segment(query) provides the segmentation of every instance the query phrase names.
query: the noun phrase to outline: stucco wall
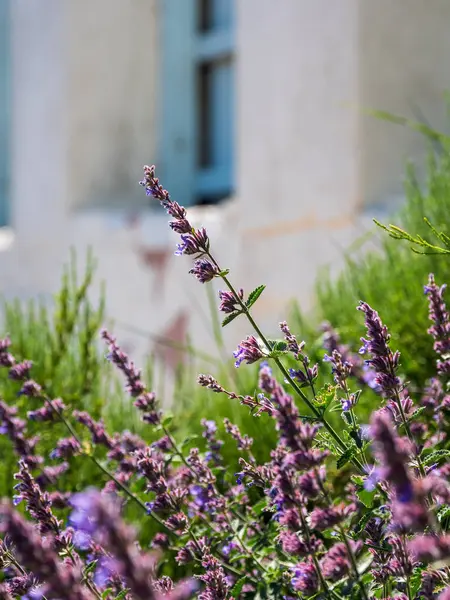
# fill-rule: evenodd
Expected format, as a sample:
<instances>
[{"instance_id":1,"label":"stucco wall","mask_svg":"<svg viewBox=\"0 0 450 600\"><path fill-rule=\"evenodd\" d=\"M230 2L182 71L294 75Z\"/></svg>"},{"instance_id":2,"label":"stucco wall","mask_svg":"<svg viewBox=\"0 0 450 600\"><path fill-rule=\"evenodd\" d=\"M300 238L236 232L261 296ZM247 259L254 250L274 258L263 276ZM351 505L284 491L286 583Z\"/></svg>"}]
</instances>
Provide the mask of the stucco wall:
<instances>
[{"instance_id":1,"label":"stucco wall","mask_svg":"<svg viewBox=\"0 0 450 600\"><path fill-rule=\"evenodd\" d=\"M255 309L265 328L274 333L290 298L298 298L304 308L311 307L313 282L321 265L330 263L338 269L345 249L355 237L360 223L370 217L370 203L395 191L402 172L401 157L422 147L422 140L361 116L356 107L366 104L401 111L405 99L416 95L423 111L438 114L440 86L445 87L448 51L433 39L446 33L445 0L399 2L404 10L396 13L387 0L377 4L367 0L281 0L276 9L270 0L237 1L237 135L236 142L237 196L219 206L190 209L189 216L195 223L207 225L219 262L232 269L236 287L269 286ZM15 240L0 252L0 270L4 291L10 296L48 295L57 289L62 267L73 245L82 259L89 244L99 260L98 280L107 280L107 313L118 322L117 331L134 347L137 358L154 346L144 333L182 336L189 328L195 345L207 350L214 349L204 288L188 275L189 259L172 255L177 238L169 231L165 214L144 208L145 196L137 184L143 163L157 162L158 0L15 0L11 3L13 40L12 209ZM224 331L230 352L249 328L239 320ZM389 20L404 20L414 20L407 31L399 32ZM424 21L429 42L416 40L420 27ZM139 330L142 335L132 335L129 328ZM427 58L416 64L421 51Z\"/></svg>"},{"instance_id":2,"label":"stucco wall","mask_svg":"<svg viewBox=\"0 0 450 600\"><path fill-rule=\"evenodd\" d=\"M450 83L450 65L447 59L450 55L450 3L446 0L376 0L362 0L358 3L359 21L358 52L359 60L357 105L355 109L379 109L417 120L422 119L436 129L446 131L448 127L444 94ZM402 183L405 163L411 159L416 162L421 174L426 148L419 135L407 129L368 117L361 117L360 134L360 164L361 192L366 203L381 202L402 191Z\"/></svg>"}]
</instances>

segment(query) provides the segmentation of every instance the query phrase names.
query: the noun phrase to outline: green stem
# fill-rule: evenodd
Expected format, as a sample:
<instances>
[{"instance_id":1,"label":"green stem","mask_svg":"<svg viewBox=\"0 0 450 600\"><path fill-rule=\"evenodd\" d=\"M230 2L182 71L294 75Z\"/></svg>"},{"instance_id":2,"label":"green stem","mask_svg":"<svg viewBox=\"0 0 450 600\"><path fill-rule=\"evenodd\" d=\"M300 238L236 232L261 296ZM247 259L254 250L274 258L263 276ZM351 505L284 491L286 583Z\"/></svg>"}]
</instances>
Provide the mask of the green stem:
<instances>
[{"instance_id":1,"label":"green stem","mask_svg":"<svg viewBox=\"0 0 450 600\"><path fill-rule=\"evenodd\" d=\"M415 448L415 443L405 414L403 408L400 397L399 392L397 387L395 387L394 392L395 400L398 407L405 430L408 438ZM422 462L419 453L417 453L417 462L420 474L422 478L426 478L426 473ZM395 373L394 368L392 362L392 356L390 353L389 360L390 374L395 381Z\"/></svg>"},{"instance_id":2,"label":"green stem","mask_svg":"<svg viewBox=\"0 0 450 600\"><path fill-rule=\"evenodd\" d=\"M369 600L365 587L362 581L361 581L357 566L356 560L349 541L342 527L343 526L339 526L339 530L342 538L346 547L347 551L354 573L356 579L361 591L364 600Z\"/></svg>"},{"instance_id":3,"label":"green stem","mask_svg":"<svg viewBox=\"0 0 450 600\"><path fill-rule=\"evenodd\" d=\"M225 517L231 532L238 540L244 553L246 554L248 558L252 560L262 571L266 571L265 567L253 556L251 552L246 546L244 542L239 534L234 528L229 517L225 511ZM179 457L183 462L188 469L196 476L196 474L192 467L187 461L170 432L168 431L166 427L162 426L163 430L165 434L168 438L171 444L174 451ZM214 486L215 492L219 495L215 485ZM208 525L211 527L211 524Z\"/></svg>"},{"instance_id":4,"label":"green stem","mask_svg":"<svg viewBox=\"0 0 450 600\"><path fill-rule=\"evenodd\" d=\"M316 418L322 423L324 427L344 453L347 449L347 446L327 420L308 398L290 375L288 371L278 357L273 359L290 384ZM273 351L268 341L255 321L246 305L239 296L231 283L225 275L221 275L224 282L232 293L239 304L242 311L245 315L255 331L261 339L269 352ZM364 467L356 457L353 457L352 462L361 473L365 473ZM210 253L208 256L218 268L220 272L220 267Z\"/></svg>"},{"instance_id":5,"label":"green stem","mask_svg":"<svg viewBox=\"0 0 450 600\"><path fill-rule=\"evenodd\" d=\"M110 479L134 502L141 508L166 531L169 535L174 536L175 534L157 515L152 512L149 512L144 502L119 480L104 466L99 462L95 456L89 453L83 452L84 455L91 459L94 464ZM49 404L52 410L66 427L71 434L81 447L82 449L82 442L72 425L59 410L54 407L49 397L45 395L42 395L43 399ZM221 566L241 578L244 574L242 573L230 565L224 563L218 559ZM200 548L193 532L189 529L189 534L197 545ZM185 463L189 466L187 462Z\"/></svg>"},{"instance_id":6,"label":"green stem","mask_svg":"<svg viewBox=\"0 0 450 600\"><path fill-rule=\"evenodd\" d=\"M329 598L331 592L322 574L320 566L316 556L314 552L311 552L310 555L314 563L315 569L320 582L322 588L325 595ZM308 526L304 517L302 508L300 505L298 512L302 525L303 531L305 535L307 541L308 547L311 547L311 538Z\"/></svg>"}]
</instances>

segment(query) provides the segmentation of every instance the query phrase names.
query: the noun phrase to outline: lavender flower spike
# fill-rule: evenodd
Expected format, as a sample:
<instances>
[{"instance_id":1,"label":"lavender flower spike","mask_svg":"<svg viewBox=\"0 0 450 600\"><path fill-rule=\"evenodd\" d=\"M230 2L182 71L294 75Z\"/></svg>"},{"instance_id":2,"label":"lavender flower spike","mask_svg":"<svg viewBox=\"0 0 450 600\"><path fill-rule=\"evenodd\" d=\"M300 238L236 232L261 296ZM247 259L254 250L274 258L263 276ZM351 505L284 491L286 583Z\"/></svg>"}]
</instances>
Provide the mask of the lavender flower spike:
<instances>
[{"instance_id":1,"label":"lavender flower spike","mask_svg":"<svg viewBox=\"0 0 450 600\"><path fill-rule=\"evenodd\" d=\"M433 324L427 331L434 339L434 350L441 356L450 353L450 317L443 297L446 285L439 287L436 285L433 274L429 274L428 286L424 286L424 290L429 300L429 317ZM438 361L438 373L450 373L450 360Z\"/></svg>"},{"instance_id":2,"label":"lavender flower spike","mask_svg":"<svg viewBox=\"0 0 450 600\"><path fill-rule=\"evenodd\" d=\"M399 364L400 352L393 353L389 347L390 336L386 327L382 322L377 312L370 307L367 303L361 301L357 309L365 313L365 323L367 330L367 338L361 338L363 345L359 352L363 354L367 353L371 354L372 358L366 361L366 364L371 365L376 372L375 382L380 388L383 395L387 397L391 396L398 388L400 384L400 380L395 374Z\"/></svg>"},{"instance_id":3,"label":"lavender flower spike","mask_svg":"<svg viewBox=\"0 0 450 600\"><path fill-rule=\"evenodd\" d=\"M388 481L395 491L397 499L404 502L408 502L412 500L414 495L413 484L406 463L408 459L408 455L407 450L396 433L387 414L378 412L372 416L371 431L374 441L374 452L381 465L379 473L379 479Z\"/></svg>"},{"instance_id":4,"label":"lavender flower spike","mask_svg":"<svg viewBox=\"0 0 450 600\"><path fill-rule=\"evenodd\" d=\"M63 566L57 554L49 544L45 542L32 525L28 522L7 503L3 502L0 505L0 534L8 536L15 549L15 553L23 566L34 574L40 581L45 582L40 590L49 598L64 598L64 600L92 600L92 595L82 587L76 570L68 565Z\"/></svg>"},{"instance_id":5,"label":"lavender flower spike","mask_svg":"<svg viewBox=\"0 0 450 600\"><path fill-rule=\"evenodd\" d=\"M242 341L239 345L237 349L233 354L236 359L235 366L237 369L244 360L247 364L251 364L262 358L263 354L259 345L255 337L253 336L247 336L246 340Z\"/></svg>"},{"instance_id":6,"label":"lavender flower spike","mask_svg":"<svg viewBox=\"0 0 450 600\"><path fill-rule=\"evenodd\" d=\"M199 282L204 283L211 281L215 277L217 276L219 272L216 266L206 258L200 258L195 261L193 268L188 272L194 275L198 280Z\"/></svg>"}]
</instances>

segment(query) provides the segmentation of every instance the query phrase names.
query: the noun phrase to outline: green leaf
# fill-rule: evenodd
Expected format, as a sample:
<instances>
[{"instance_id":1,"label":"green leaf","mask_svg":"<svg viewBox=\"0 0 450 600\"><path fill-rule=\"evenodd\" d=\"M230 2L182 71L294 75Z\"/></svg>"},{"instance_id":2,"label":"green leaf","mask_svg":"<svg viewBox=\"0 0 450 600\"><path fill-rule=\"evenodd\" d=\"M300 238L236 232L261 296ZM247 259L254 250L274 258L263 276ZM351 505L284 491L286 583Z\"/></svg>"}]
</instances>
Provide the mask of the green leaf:
<instances>
[{"instance_id":1,"label":"green leaf","mask_svg":"<svg viewBox=\"0 0 450 600\"><path fill-rule=\"evenodd\" d=\"M226 316L222 322L222 327L224 327L230 323L238 316L243 313L240 312L242 311L237 311Z\"/></svg>"},{"instance_id":2,"label":"green leaf","mask_svg":"<svg viewBox=\"0 0 450 600\"><path fill-rule=\"evenodd\" d=\"M256 515L259 515L266 509L267 505L267 501L265 498L261 500L253 506L253 511L254 511Z\"/></svg>"},{"instance_id":3,"label":"green leaf","mask_svg":"<svg viewBox=\"0 0 450 600\"><path fill-rule=\"evenodd\" d=\"M108 598L109 594L111 594L113 592L113 588L108 588L104 590L101 595L102 600L104 600Z\"/></svg>"},{"instance_id":4,"label":"green leaf","mask_svg":"<svg viewBox=\"0 0 450 600\"><path fill-rule=\"evenodd\" d=\"M422 582L422 573L421 569L416 568L413 573L409 580L410 587L411 591L411 597L415 597L421 586Z\"/></svg>"},{"instance_id":5,"label":"green leaf","mask_svg":"<svg viewBox=\"0 0 450 600\"><path fill-rule=\"evenodd\" d=\"M339 456L339 457L336 462L337 468L339 469L341 468L350 461L352 460L356 453L356 448L352 446L348 448Z\"/></svg>"},{"instance_id":6,"label":"green leaf","mask_svg":"<svg viewBox=\"0 0 450 600\"><path fill-rule=\"evenodd\" d=\"M248 297L245 303L247 308L248 308L252 307L263 292L266 287L265 285L260 285L251 292Z\"/></svg>"},{"instance_id":7,"label":"green leaf","mask_svg":"<svg viewBox=\"0 0 450 600\"><path fill-rule=\"evenodd\" d=\"M314 401L314 404L319 407L323 407L325 410L331 404L336 397L336 393L337 387L329 384L327 384L320 389L316 394Z\"/></svg>"},{"instance_id":8,"label":"green leaf","mask_svg":"<svg viewBox=\"0 0 450 600\"><path fill-rule=\"evenodd\" d=\"M165 427L169 427L173 420L173 415L166 415L162 421L162 425Z\"/></svg>"},{"instance_id":9,"label":"green leaf","mask_svg":"<svg viewBox=\"0 0 450 600\"><path fill-rule=\"evenodd\" d=\"M358 535L363 529L372 517L373 515L373 511L369 510L359 519L355 526L353 530L356 535Z\"/></svg>"},{"instance_id":10,"label":"green leaf","mask_svg":"<svg viewBox=\"0 0 450 600\"><path fill-rule=\"evenodd\" d=\"M244 576L237 581L231 590L231 595L236 598L238 598L243 588L244 584L248 581L248 577Z\"/></svg>"},{"instance_id":11,"label":"green leaf","mask_svg":"<svg viewBox=\"0 0 450 600\"><path fill-rule=\"evenodd\" d=\"M198 434L194 434L189 436L188 436L184 439L183 440L180 445L183 448L190 444L193 441L199 437L199 435Z\"/></svg>"},{"instance_id":12,"label":"green leaf","mask_svg":"<svg viewBox=\"0 0 450 600\"><path fill-rule=\"evenodd\" d=\"M277 358L286 354L287 350L287 343L282 340L267 340L270 351L268 355L269 358Z\"/></svg>"},{"instance_id":13,"label":"green leaf","mask_svg":"<svg viewBox=\"0 0 450 600\"><path fill-rule=\"evenodd\" d=\"M445 519L450 516L450 506L447 505L440 508L437 513L437 518L439 522L441 522Z\"/></svg>"},{"instance_id":14,"label":"green leaf","mask_svg":"<svg viewBox=\"0 0 450 600\"><path fill-rule=\"evenodd\" d=\"M371 508L373 506L373 502L375 497L375 490L370 492L364 489L362 489L356 492L359 499L367 508Z\"/></svg>"},{"instance_id":15,"label":"green leaf","mask_svg":"<svg viewBox=\"0 0 450 600\"><path fill-rule=\"evenodd\" d=\"M83 571L85 576L89 574L95 570L96 566L98 561L96 560L93 561L87 564Z\"/></svg>"},{"instance_id":16,"label":"green leaf","mask_svg":"<svg viewBox=\"0 0 450 600\"><path fill-rule=\"evenodd\" d=\"M287 351L287 343L283 341L276 341L273 348L274 351L283 352Z\"/></svg>"},{"instance_id":17,"label":"green leaf","mask_svg":"<svg viewBox=\"0 0 450 600\"><path fill-rule=\"evenodd\" d=\"M424 464L429 465L434 463L437 462L442 459L449 458L450 456L450 450L446 449L441 449L432 452L425 457L423 459Z\"/></svg>"}]
</instances>

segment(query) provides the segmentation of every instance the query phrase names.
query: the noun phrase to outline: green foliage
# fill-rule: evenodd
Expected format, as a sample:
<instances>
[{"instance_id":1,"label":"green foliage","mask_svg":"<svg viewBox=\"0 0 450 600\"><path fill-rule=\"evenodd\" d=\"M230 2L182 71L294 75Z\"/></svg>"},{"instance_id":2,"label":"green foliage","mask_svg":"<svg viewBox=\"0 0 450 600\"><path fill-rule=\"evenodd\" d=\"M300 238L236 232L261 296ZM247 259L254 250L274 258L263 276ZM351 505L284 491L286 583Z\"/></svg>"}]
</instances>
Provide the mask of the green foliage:
<instances>
[{"instance_id":1,"label":"green foliage","mask_svg":"<svg viewBox=\"0 0 450 600\"><path fill-rule=\"evenodd\" d=\"M41 383L51 398L61 397L68 408L83 410L88 409L94 418L104 417L111 430L123 427L135 429L138 419L128 400L122 393L117 379L108 362L104 358L104 351L99 345L99 330L104 320L104 296L103 289L97 303L92 302L88 296L95 271L95 265L92 256L88 254L86 268L80 281L78 277L76 260L73 254L68 266L64 269L60 289L50 307L42 301L31 300L24 304L17 300L3 303L4 318L2 336L8 334L13 342L12 350L17 361L28 359L33 361L33 377ZM9 495L14 483L13 475L17 470L17 461L12 451L10 442L1 435L0 440L0 452L2 459L0 470L0 496ZM3 399L9 404L17 406L22 416L29 410L37 408L29 397L17 398L18 384L7 379L7 370L1 369L0 380ZM57 438L66 436L64 426L57 424L50 428L41 428L39 423L29 423L30 433L39 433L41 447L46 454L55 447ZM84 461L76 472L76 481L64 481L70 489L80 489L92 483L95 477L92 465Z\"/></svg>"},{"instance_id":2,"label":"green foliage","mask_svg":"<svg viewBox=\"0 0 450 600\"><path fill-rule=\"evenodd\" d=\"M346 257L346 265L343 272L334 280L325 272L317 282L317 297L316 316L339 326L339 331L344 342L350 343L354 349L358 348L360 338L363 333L363 323L360 315L355 309L360 299L376 308L384 322L389 324L389 329L392 335L392 347L398 347L400 338L402 347L401 369L407 379L420 388L431 375L436 359L431 338L426 332L429 326L427 303L422 286L426 284L430 272L434 272L438 283L450 282L450 263L446 257L438 254L429 254L418 256L411 252L409 245L401 244L395 239L382 234L378 237L379 251L366 253L356 258L349 253ZM429 158L427 183L421 186L416 179L414 169L410 166L405 187L407 199L396 220L403 230L413 232L415 238L427 240L430 234L429 221L441 236L449 235L448 210L450 199L450 154L445 152L438 157L433 155Z\"/></svg>"}]
</instances>

